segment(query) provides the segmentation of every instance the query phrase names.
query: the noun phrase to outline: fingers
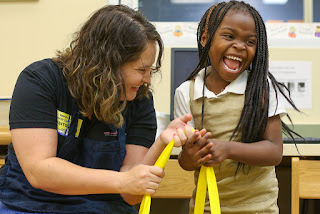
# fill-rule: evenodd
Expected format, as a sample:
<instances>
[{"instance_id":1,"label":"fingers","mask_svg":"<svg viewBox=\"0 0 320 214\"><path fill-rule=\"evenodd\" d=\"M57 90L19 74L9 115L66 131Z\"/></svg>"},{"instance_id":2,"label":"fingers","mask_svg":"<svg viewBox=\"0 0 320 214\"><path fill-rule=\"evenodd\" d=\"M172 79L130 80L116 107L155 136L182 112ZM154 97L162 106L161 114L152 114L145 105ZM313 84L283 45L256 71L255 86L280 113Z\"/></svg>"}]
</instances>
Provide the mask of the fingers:
<instances>
[{"instance_id":1,"label":"fingers","mask_svg":"<svg viewBox=\"0 0 320 214\"><path fill-rule=\"evenodd\" d=\"M192 119L192 115L190 114L186 114L178 118L180 120L185 123L186 123Z\"/></svg>"},{"instance_id":2,"label":"fingers","mask_svg":"<svg viewBox=\"0 0 320 214\"><path fill-rule=\"evenodd\" d=\"M153 195L159 187L160 182L161 184L162 179L164 176L165 175L164 170L159 167L155 166L150 166L150 170L151 174L149 179L150 179L147 185L147 189L145 190L145 194Z\"/></svg>"},{"instance_id":3,"label":"fingers","mask_svg":"<svg viewBox=\"0 0 320 214\"><path fill-rule=\"evenodd\" d=\"M183 129L179 128L177 128L176 131L177 131L177 135L174 135L175 146L178 147L182 146L183 145L184 145L187 140L187 137Z\"/></svg>"},{"instance_id":4,"label":"fingers","mask_svg":"<svg viewBox=\"0 0 320 214\"><path fill-rule=\"evenodd\" d=\"M150 194L150 195L154 194L164 176L164 170L159 167L139 164L134 167L128 171L123 172L123 176L121 176L122 181L123 185L123 192L126 193L134 195L141 195Z\"/></svg>"},{"instance_id":5,"label":"fingers","mask_svg":"<svg viewBox=\"0 0 320 214\"><path fill-rule=\"evenodd\" d=\"M203 147L203 148L198 151L196 155L200 157L197 163L198 165L202 165L211 159L212 159L211 148L215 145L212 143L208 143L208 144Z\"/></svg>"},{"instance_id":6,"label":"fingers","mask_svg":"<svg viewBox=\"0 0 320 214\"><path fill-rule=\"evenodd\" d=\"M163 169L157 166L148 166L150 167L149 171L153 174L158 177L163 178L165 174Z\"/></svg>"},{"instance_id":7,"label":"fingers","mask_svg":"<svg viewBox=\"0 0 320 214\"><path fill-rule=\"evenodd\" d=\"M201 137L200 133L199 136L200 136L195 142L195 146L197 146L201 148L205 146L207 143L208 139L210 139L211 135L211 134L212 133L209 132L205 133L205 135Z\"/></svg>"},{"instance_id":8,"label":"fingers","mask_svg":"<svg viewBox=\"0 0 320 214\"><path fill-rule=\"evenodd\" d=\"M188 137L186 142L185 145L186 149L188 149L192 148L199 137L200 135L198 130L197 130L193 133L192 134L192 135Z\"/></svg>"},{"instance_id":9,"label":"fingers","mask_svg":"<svg viewBox=\"0 0 320 214\"><path fill-rule=\"evenodd\" d=\"M207 130L206 129L202 129L200 132L200 136L204 136L207 132Z\"/></svg>"},{"instance_id":10,"label":"fingers","mask_svg":"<svg viewBox=\"0 0 320 214\"><path fill-rule=\"evenodd\" d=\"M191 126L187 124L185 124L184 127L184 131L186 135L188 138L192 136L196 130Z\"/></svg>"}]
</instances>

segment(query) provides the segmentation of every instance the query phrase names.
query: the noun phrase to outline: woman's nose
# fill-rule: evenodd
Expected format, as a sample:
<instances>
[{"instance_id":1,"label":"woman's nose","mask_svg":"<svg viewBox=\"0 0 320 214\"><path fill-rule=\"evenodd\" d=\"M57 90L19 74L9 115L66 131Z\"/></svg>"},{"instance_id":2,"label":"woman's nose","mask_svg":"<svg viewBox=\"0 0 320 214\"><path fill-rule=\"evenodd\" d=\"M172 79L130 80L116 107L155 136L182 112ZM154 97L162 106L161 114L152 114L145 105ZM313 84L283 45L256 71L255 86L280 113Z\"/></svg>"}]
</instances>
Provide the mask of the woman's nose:
<instances>
[{"instance_id":1,"label":"woman's nose","mask_svg":"<svg viewBox=\"0 0 320 214\"><path fill-rule=\"evenodd\" d=\"M144 83L150 84L151 78L151 71L147 71L145 72L144 72L142 80Z\"/></svg>"}]
</instances>

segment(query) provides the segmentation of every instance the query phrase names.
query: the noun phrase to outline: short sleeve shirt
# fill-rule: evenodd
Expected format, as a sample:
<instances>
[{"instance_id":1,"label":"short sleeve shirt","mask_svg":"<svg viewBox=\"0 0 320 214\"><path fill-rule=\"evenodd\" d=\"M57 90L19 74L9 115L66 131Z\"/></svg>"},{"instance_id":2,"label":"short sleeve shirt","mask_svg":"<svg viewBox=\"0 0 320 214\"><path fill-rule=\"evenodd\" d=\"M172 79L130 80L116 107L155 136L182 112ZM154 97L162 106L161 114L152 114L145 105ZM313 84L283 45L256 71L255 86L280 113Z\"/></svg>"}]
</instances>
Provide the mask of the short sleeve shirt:
<instances>
[{"instance_id":1,"label":"short sleeve shirt","mask_svg":"<svg viewBox=\"0 0 320 214\"><path fill-rule=\"evenodd\" d=\"M190 81L186 81L179 86L175 91L174 106L174 117L176 118L188 113L191 114L190 103ZM244 71L239 77L228 85L222 92L217 95L211 91L205 86L204 91L204 96L208 98L215 98L223 95L227 93L244 94L246 88L248 76L248 71ZM280 116L286 115L286 111L283 104L283 96L278 92L278 101L276 98L275 91L271 83L270 85L269 106L269 117L280 114ZM204 69L197 74L195 79L194 90L194 100L202 98L202 94L204 74ZM194 119L193 119L187 123L194 127L195 125ZM208 72L211 72L211 67L208 67ZM268 80L270 84L270 79L268 79Z\"/></svg>"},{"instance_id":2,"label":"short sleeve shirt","mask_svg":"<svg viewBox=\"0 0 320 214\"><path fill-rule=\"evenodd\" d=\"M19 76L13 94L10 109L9 119L10 129L23 128L48 128L57 129L58 133L58 147L62 145L66 137L63 133L68 122L67 119L72 113L72 97L70 93L64 76L61 68L56 65L51 59L45 59L37 62L30 65L23 70ZM145 97L128 102L124 116L126 123L126 143L131 144L140 145L149 148L154 141L157 126L152 94L149 92L149 98ZM106 129L106 124L102 121L92 119L88 123L89 129L87 135L94 140L102 140L107 141L114 137Z\"/></svg>"}]
</instances>

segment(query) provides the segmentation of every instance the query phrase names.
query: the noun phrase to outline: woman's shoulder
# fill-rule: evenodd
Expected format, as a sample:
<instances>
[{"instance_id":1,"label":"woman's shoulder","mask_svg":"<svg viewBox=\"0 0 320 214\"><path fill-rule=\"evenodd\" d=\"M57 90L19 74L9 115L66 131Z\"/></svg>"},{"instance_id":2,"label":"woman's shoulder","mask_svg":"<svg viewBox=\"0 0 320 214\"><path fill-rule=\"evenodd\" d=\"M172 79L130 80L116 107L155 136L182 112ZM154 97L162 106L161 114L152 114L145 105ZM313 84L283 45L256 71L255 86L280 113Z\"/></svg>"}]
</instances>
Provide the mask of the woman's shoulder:
<instances>
[{"instance_id":1,"label":"woman's shoulder","mask_svg":"<svg viewBox=\"0 0 320 214\"><path fill-rule=\"evenodd\" d=\"M53 59L48 58L44 58L46 59L39 60L32 63L27 66L24 70L31 71L39 71L45 69L53 70L57 70L59 69L57 65L51 60Z\"/></svg>"},{"instance_id":2,"label":"woman's shoulder","mask_svg":"<svg viewBox=\"0 0 320 214\"><path fill-rule=\"evenodd\" d=\"M65 80L64 76L62 72L62 69L53 62L51 58L46 58L32 63L26 67L25 68L21 73L20 76L27 81L34 81L34 80L39 83L43 82L41 83L47 84L52 82L59 83L63 83L64 85Z\"/></svg>"}]
</instances>

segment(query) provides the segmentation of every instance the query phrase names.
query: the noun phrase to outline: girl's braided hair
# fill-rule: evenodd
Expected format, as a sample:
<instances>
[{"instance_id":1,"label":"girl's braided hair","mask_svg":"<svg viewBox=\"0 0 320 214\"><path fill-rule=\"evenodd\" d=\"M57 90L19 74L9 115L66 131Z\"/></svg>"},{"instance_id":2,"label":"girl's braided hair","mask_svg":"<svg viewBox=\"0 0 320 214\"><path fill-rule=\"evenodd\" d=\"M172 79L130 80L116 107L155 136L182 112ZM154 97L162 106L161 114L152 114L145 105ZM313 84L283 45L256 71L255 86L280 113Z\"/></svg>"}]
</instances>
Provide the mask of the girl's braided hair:
<instances>
[{"instance_id":1,"label":"girl's braided hair","mask_svg":"<svg viewBox=\"0 0 320 214\"><path fill-rule=\"evenodd\" d=\"M197 33L197 37L199 57L199 62L193 72L188 76L187 80L193 79L202 68L206 67L209 55L209 52L213 37L223 18L229 10L238 11L244 13L251 14L255 22L257 37L257 47L255 56L249 69L250 71L248 77L247 85L245 93L245 102L240 119L230 139L233 139L237 134L241 134L241 141L245 143L251 143L263 140L263 135L266 129L268 118L269 95L270 87L267 79L268 77L275 91L277 102L278 104L278 91L282 94L295 110L299 111L290 97L290 93L288 89L284 84L277 82L273 75L268 71L269 67L267 36L264 22L258 11L243 1L231 1L229 2L222 2L213 6L206 11L201 20L198 26ZM294 141L294 134L302 138L299 134L290 129L286 124L282 122L283 133ZM209 36L206 45L203 47L201 43L201 36L205 33ZM284 89L289 92L288 96L285 94ZM287 115L290 121L291 122L289 115Z\"/></svg>"}]
</instances>

